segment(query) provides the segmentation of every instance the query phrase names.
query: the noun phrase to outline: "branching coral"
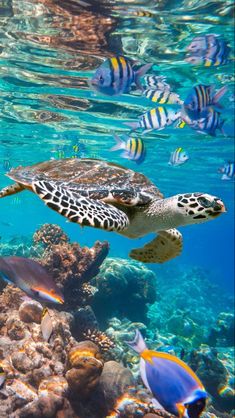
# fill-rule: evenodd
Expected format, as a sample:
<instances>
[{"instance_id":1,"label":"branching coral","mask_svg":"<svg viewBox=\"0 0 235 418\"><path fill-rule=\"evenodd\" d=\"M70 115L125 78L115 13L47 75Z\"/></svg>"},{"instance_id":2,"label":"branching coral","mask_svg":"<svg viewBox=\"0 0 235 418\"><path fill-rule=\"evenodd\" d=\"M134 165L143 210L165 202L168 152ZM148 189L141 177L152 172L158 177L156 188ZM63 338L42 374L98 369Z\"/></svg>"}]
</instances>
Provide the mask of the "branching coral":
<instances>
[{"instance_id":1,"label":"branching coral","mask_svg":"<svg viewBox=\"0 0 235 418\"><path fill-rule=\"evenodd\" d=\"M105 333L95 329L93 330L88 329L87 331L83 333L84 338L93 342L100 348L101 352L105 352L111 350L109 349L114 348L115 344Z\"/></svg>"},{"instance_id":2,"label":"branching coral","mask_svg":"<svg viewBox=\"0 0 235 418\"><path fill-rule=\"evenodd\" d=\"M54 278L57 284L61 289L65 298L65 307L69 306L69 309L77 308L79 304L84 303L83 301L85 294L89 297L93 294L95 289L89 286L83 286L88 282L98 273L101 265L108 254L109 246L107 242L96 242L93 248L83 247L76 243L63 242L56 245L51 245L45 253L41 261L42 265L47 269Z\"/></svg>"},{"instance_id":3,"label":"branching coral","mask_svg":"<svg viewBox=\"0 0 235 418\"><path fill-rule=\"evenodd\" d=\"M52 246L50 245L55 245L60 244L64 242L68 242L69 240L68 236L67 236L59 226L55 224L44 224L35 232L33 236L33 240L35 244L41 244L46 248Z\"/></svg>"}]
</instances>

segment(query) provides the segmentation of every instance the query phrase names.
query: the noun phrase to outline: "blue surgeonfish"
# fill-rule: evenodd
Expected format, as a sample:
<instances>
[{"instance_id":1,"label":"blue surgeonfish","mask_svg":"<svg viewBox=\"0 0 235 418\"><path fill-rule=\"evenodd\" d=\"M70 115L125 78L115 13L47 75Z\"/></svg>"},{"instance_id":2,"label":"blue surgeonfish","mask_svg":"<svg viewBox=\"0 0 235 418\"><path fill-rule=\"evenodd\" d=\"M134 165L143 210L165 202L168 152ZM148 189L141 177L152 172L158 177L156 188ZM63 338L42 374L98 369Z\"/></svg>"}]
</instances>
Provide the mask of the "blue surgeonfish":
<instances>
[{"instance_id":1,"label":"blue surgeonfish","mask_svg":"<svg viewBox=\"0 0 235 418\"><path fill-rule=\"evenodd\" d=\"M15 285L27 294L31 298L49 302L62 304L64 301L64 297L54 281L45 268L35 261L27 258L12 256L8 257L0 257L0 279L2 279L8 283Z\"/></svg>"},{"instance_id":2,"label":"blue surgeonfish","mask_svg":"<svg viewBox=\"0 0 235 418\"><path fill-rule=\"evenodd\" d=\"M175 151L171 153L170 159L168 163L169 165L176 166L184 164L189 158L188 154L184 151L182 147L178 147Z\"/></svg>"},{"instance_id":3,"label":"blue surgeonfish","mask_svg":"<svg viewBox=\"0 0 235 418\"><path fill-rule=\"evenodd\" d=\"M111 148L110 151L123 150L125 151L120 155L124 158L134 161L138 164L140 164L144 161L146 154L146 149L143 140L140 138L128 137L127 135L126 140L127 141L123 141L118 135L114 134L114 137L116 141L116 145Z\"/></svg>"},{"instance_id":4,"label":"blue surgeonfish","mask_svg":"<svg viewBox=\"0 0 235 418\"><path fill-rule=\"evenodd\" d=\"M214 94L214 87L209 85L202 85L200 84L195 86L191 89L184 102L183 107L184 110L189 117L194 120L207 116L208 107L210 106L223 107L219 104L219 100L220 100L227 90L226 86L223 87Z\"/></svg>"},{"instance_id":5,"label":"blue surgeonfish","mask_svg":"<svg viewBox=\"0 0 235 418\"><path fill-rule=\"evenodd\" d=\"M141 356L140 364L140 373L144 384L152 393L154 397L153 403L180 418L199 418L206 404L207 394L203 385L191 368L181 360L175 356L166 353L153 351L148 349L140 332L137 330L133 341L125 342Z\"/></svg>"},{"instance_id":6,"label":"blue surgeonfish","mask_svg":"<svg viewBox=\"0 0 235 418\"><path fill-rule=\"evenodd\" d=\"M139 89L144 90L140 82L140 78L151 68L152 64L146 64L137 69L134 68L134 62L123 56L116 56L108 59L104 61L96 71L92 79L91 80L91 84L93 88L103 94L109 95L111 96L115 95L119 95L123 93L129 93L132 84L135 83Z\"/></svg>"}]
</instances>

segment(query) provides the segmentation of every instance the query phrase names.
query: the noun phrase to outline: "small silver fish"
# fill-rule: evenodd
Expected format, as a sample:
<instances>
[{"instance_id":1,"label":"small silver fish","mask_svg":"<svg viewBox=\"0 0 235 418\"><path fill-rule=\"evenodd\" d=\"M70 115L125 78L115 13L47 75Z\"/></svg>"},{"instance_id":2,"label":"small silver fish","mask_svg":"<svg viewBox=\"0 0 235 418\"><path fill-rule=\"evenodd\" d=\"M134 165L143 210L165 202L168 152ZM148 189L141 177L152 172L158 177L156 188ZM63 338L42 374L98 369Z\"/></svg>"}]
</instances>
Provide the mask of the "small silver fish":
<instances>
[{"instance_id":1,"label":"small silver fish","mask_svg":"<svg viewBox=\"0 0 235 418\"><path fill-rule=\"evenodd\" d=\"M48 308L44 308L42 313L41 326L41 330L43 337L46 342L48 342L50 338L53 331L53 326L51 318L49 313Z\"/></svg>"}]
</instances>

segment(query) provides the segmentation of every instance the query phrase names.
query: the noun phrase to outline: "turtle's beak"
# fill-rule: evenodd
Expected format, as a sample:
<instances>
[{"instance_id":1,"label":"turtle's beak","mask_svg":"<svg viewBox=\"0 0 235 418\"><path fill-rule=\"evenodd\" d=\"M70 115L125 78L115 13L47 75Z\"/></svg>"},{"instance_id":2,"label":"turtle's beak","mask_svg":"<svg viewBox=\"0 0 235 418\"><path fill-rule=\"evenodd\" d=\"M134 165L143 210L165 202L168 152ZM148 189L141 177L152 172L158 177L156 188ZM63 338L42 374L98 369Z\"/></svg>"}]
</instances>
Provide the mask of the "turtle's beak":
<instances>
[{"instance_id":1,"label":"turtle's beak","mask_svg":"<svg viewBox=\"0 0 235 418\"><path fill-rule=\"evenodd\" d=\"M213 212L212 216L215 217L219 216L222 212L223 213L227 212L227 210L222 200L218 199L215 199L213 207L214 212Z\"/></svg>"}]
</instances>

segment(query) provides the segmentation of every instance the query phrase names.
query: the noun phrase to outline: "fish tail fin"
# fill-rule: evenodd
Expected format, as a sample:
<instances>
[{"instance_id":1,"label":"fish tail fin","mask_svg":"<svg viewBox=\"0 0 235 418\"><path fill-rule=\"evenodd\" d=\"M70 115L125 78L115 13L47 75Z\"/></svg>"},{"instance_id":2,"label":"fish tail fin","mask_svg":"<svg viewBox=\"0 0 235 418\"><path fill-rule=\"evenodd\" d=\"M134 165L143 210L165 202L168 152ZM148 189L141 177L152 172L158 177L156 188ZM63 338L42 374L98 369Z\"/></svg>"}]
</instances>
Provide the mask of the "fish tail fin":
<instances>
[{"instance_id":1,"label":"fish tail fin","mask_svg":"<svg viewBox=\"0 0 235 418\"><path fill-rule=\"evenodd\" d=\"M224 126L223 126L226 120L224 119L223 119L220 124L219 128L221 132L223 135L223 136L227 137L227 135L224 129Z\"/></svg>"},{"instance_id":2,"label":"fish tail fin","mask_svg":"<svg viewBox=\"0 0 235 418\"><path fill-rule=\"evenodd\" d=\"M137 121L135 122L124 122L125 125L129 127L133 130L135 130L139 128L139 122Z\"/></svg>"},{"instance_id":3,"label":"fish tail fin","mask_svg":"<svg viewBox=\"0 0 235 418\"><path fill-rule=\"evenodd\" d=\"M125 341L126 344L139 354L140 354L144 351L147 350L147 347L145 342L139 330L137 329L136 328L135 335L135 336L133 340L131 341Z\"/></svg>"},{"instance_id":4,"label":"fish tail fin","mask_svg":"<svg viewBox=\"0 0 235 418\"><path fill-rule=\"evenodd\" d=\"M140 89L142 91L144 90L143 86L141 84L140 80L143 75L152 67L152 63L149 63L142 66L136 71L135 76L135 83L139 90Z\"/></svg>"},{"instance_id":5,"label":"fish tail fin","mask_svg":"<svg viewBox=\"0 0 235 418\"><path fill-rule=\"evenodd\" d=\"M114 151L122 149L125 149L125 144L117 134L113 133L113 136L116 142L116 146L115 144L111 149L110 147L110 151Z\"/></svg>"},{"instance_id":6,"label":"fish tail fin","mask_svg":"<svg viewBox=\"0 0 235 418\"><path fill-rule=\"evenodd\" d=\"M223 106L219 103L218 103L221 98L223 97L226 92L228 88L229 87L225 86L223 87L219 90L217 92L213 97L213 104L217 106L215 107L223 108Z\"/></svg>"}]
</instances>

